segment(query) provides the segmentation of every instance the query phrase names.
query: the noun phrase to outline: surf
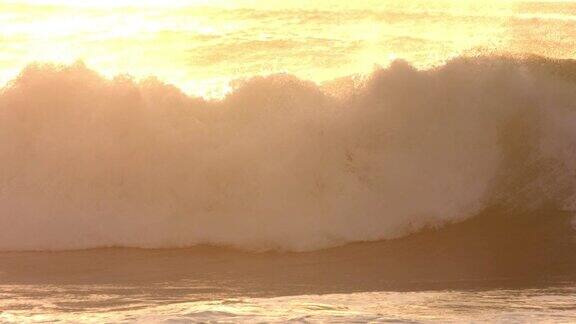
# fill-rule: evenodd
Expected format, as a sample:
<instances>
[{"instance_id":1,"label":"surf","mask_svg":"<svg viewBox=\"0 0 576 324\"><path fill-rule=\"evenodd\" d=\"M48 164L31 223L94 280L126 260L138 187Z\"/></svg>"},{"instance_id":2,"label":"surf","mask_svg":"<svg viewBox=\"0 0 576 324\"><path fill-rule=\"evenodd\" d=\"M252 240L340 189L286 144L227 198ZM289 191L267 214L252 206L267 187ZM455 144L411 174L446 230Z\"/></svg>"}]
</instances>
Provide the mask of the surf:
<instances>
[{"instance_id":1,"label":"surf","mask_svg":"<svg viewBox=\"0 0 576 324\"><path fill-rule=\"evenodd\" d=\"M210 244L251 251L312 251L361 242L394 239L479 218L494 209L500 217L522 218L526 215L546 216L545 210L568 211L576 209L575 164L576 154L575 61L530 57L458 57L439 67L422 71L401 60L376 71L357 84L342 81L341 87L326 88L287 74L259 76L237 82L233 91L220 101L188 96L177 88L153 78L137 81L124 75L108 80L82 64L67 65L31 64L0 92L0 227L11 229L0 236L0 251L70 250L109 247L176 248Z\"/></svg>"}]
</instances>

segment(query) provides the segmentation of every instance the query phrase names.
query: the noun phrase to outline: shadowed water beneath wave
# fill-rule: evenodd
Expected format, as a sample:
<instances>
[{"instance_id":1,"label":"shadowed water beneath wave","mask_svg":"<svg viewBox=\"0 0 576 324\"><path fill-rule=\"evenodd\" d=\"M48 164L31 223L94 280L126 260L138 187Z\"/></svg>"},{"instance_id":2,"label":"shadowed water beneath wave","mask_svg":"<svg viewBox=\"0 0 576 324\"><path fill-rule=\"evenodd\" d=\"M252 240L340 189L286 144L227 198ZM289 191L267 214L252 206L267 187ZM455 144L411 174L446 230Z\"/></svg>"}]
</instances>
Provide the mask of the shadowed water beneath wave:
<instances>
[{"instance_id":1,"label":"shadowed water beneath wave","mask_svg":"<svg viewBox=\"0 0 576 324\"><path fill-rule=\"evenodd\" d=\"M570 224L572 216L566 213L550 212L544 215L525 215L519 218L487 215L441 229L434 229L397 240L373 243L362 243L321 251L302 253L250 253L211 247L174 250L104 249L62 252L0 252L0 287L4 320L16 322L20 319L45 320L112 322L137 320L155 322L175 320L194 321L280 321L293 320L316 321L423 321L432 320L451 321L474 320L496 321L567 320L576 318L576 305L573 299L576 280L575 233Z\"/></svg>"}]
</instances>

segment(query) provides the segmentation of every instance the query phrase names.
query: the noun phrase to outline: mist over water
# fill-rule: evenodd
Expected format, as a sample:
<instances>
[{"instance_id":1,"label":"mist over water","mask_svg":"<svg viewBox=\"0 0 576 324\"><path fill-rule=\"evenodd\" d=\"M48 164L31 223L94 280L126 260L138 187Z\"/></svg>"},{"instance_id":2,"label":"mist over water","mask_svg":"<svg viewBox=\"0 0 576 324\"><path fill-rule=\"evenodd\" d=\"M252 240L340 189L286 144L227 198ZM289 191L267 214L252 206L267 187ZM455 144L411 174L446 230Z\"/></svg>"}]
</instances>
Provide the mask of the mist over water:
<instances>
[{"instance_id":1,"label":"mist over water","mask_svg":"<svg viewBox=\"0 0 576 324\"><path fill-rule=\"evenodd\" d=\"M540 0L318 0L314 1L208 0L0 0L0 319L0 323L45 322L335 322L576 322L576 109L575 2Z\"/></svg>"},{"instance_id":2,"label":"mist over water","mask_svg":"<svg viewBox=\"0 0 576 324\"><path fill-rule=\"evenodd\" d=\"M353 89L343 80L329 91L313 83L285 74L257 77L239 82L225 99L209 101L184 95L179 89L152 79L137 82L124 75L109 80L79 63L69 66L32 64L2 90L0 97L0 228L10 228L0 236L0 250L60 250L111 247L169 248L208 244L260 251L265 250L309 251L355 242L389 239L471 218L488 208L513 209L521 218L521 210L575 208L576 86L573 75L575 62L497 57L457 58L436 69L420 71L399 60L386 69L378 69ZM338 97L329 93L340 90Z\"/></svg>"},{"instance_id":3,"label":"mist over water","mask_svg":"<svg viewBox=\"0 0 576 324\"><path fill-rule=\"evenodd\" d=\"M540 55L557 58L574 58L575 20L576 10L572 1L525 0L414 0L406 1L384 0L319 0L313 1L207 0L109 0L91 1L53 0L2 0L0 4L1 53L0 58L0 85L12 78L30 62L41 61L71 63L80 58L93 68L107 76L127 72L139 78L152 75L176 85L186 93L217 98L227 93L229 80L257 75L286 72L307 80L322 82L353 73L368 73L374 64L388 65L391 58L400 57L419 68L430 68L463 53L491 52Z\"/></svg>"}]
</instances>

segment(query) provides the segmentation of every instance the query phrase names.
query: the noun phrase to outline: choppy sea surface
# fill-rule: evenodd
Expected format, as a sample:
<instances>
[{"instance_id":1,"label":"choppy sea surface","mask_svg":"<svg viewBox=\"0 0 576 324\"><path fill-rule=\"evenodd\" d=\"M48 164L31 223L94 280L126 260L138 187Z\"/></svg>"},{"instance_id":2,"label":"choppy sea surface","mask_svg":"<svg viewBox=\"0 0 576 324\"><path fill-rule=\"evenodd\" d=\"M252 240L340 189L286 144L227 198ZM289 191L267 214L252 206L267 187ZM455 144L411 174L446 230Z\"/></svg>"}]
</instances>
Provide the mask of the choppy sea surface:
<instances>
[{"instance_id":1,"label":"choppy sea surface","mask_svg":"<svg viewBox=\"0 0 576 324\"><path fill-rule=\"evenodd\" d=\"M218 322L326 322L357 323L370 322L374 323L463 322L502 322L511 323L550 322L567 323L576 321L576 286L569 284L549 288L466 290L436 290L409 292L373 292L338 294L288 296L265 298L224 298L194 291L210 290L210 287L195 287L191 285L171 286L161 285L154 287L130 286L1 286L0 321L10 323L43 322L78 322L111 323L130 322L153 323Z\"/></svg>"}]
</instances>

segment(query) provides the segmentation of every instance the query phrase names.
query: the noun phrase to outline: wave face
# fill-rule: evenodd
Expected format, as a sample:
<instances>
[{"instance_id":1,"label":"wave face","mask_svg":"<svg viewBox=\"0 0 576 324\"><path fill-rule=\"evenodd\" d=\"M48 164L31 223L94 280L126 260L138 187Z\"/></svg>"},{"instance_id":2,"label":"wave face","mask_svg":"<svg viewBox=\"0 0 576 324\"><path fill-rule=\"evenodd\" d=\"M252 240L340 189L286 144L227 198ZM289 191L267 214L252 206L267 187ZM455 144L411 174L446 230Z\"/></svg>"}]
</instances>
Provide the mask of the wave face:
<instances>
[{"instance_id":1,"label":"wave face","mask_svg":"<svg viewBox=\"0 0 576 324\"><path fill-rule=\"evenodd\" d=\"M257 77L237 83L235 90L220 102L188 97L178 89L153 79L136 82L125 76L107 80L79 63L71 66L31 65L0 92L0 229L0 250L60 250L119 246L153 248L182 247L203 244L231 246L244 249L307 251L355 242L396 238L427 228L464 220L496 206L521 216L523 210L576 208L576 89L574 61L487 57L479 58L457 58L436 69L421 72L398 60L387 69L377 70L361 84L335 97L317 85L288 75Z\"/></svg>"}]
</instances>

